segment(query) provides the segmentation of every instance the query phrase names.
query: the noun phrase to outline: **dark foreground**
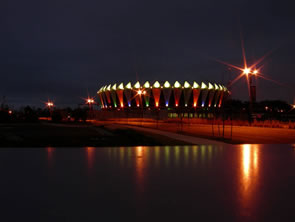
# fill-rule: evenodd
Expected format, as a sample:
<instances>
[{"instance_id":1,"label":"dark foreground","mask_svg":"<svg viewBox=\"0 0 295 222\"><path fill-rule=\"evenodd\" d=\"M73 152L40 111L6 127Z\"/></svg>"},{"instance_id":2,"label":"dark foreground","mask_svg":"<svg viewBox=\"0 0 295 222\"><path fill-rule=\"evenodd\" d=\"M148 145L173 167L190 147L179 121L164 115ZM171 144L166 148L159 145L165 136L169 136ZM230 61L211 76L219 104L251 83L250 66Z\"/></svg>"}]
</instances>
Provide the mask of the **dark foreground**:
<instances>
[{"instance_id":1,"label":"dark foreground","mask_svg":"<svg viewBox=\"0 0 295 222\"><path fill-rule=\"evenodd\" d=\"M153 221L295 221L295 148L290 145L242 145L212 146L201 146L152 147L114 148L87 148L67 149L44 148L0 149L0 169L1 181L0 185L1 221Z\"/></svg>"},{"instance_id":2,"label":"dark foreground","mask_svg":"<svg viewBox=\"0 0 295 222\"><path fill-rule=\"evenodd\" d=\"M170 138L166 138L155 135L148 135L128 129L121 129L112 127L109 123L107 124L94 125L85 123L61 123L57 124L45 122L39 123L22 123L0 124L0 147L51 147L49 146L58 147L79 147L92 146L99 147L122 146L134 146L143 145L147 146L164 145L185 145L184 142L174 140Z\"/></svg>"}]
</instances>

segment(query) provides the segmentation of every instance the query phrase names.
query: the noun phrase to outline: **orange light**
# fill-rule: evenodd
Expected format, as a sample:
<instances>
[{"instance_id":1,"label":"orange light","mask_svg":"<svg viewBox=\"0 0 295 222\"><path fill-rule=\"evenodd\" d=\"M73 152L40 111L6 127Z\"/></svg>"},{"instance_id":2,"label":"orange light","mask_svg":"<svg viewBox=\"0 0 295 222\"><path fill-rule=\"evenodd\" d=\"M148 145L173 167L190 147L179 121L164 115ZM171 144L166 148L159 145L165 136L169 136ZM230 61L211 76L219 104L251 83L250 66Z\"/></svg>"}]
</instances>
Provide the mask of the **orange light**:
<instances>
[{"instance_id":1,"label":"orange light","mask_svg":"<svg viewBox=\"0 0 295 222\"><path fill-rule=\"evenodd\" d=\"M196 103L194 103L194 107L196 107Z\"/></svg>"},{"instance_id":2,"label":"orange light","mask_svg":"<svg viewBox=\"0 0 295 222\"><path fill-rule=\"evenodd\" d=\"M11 114L12 114L12 110L9 110L8 113Z\"/></svg>"},{"instance_id":3,"label":"orange light","mask_svg":"<svg viewBox=\"0 0 295 222\"><path fill-rule=\"evenodd\" d=\"M251 72L251 69L249 68L245 68L243 71L244 74L247 75Z\"/></svg>"},{"instance_id":4,"label":"orange light","mask_svg":"<svg viewBox=\"0 0 295 222\"><path fill-rule=\"evenodd\" d=\"M142 90L138 90L137 93L139 95L140 95L144 92Z\"/></svg>"},{"instance_id":5,"label":"orange light","mask_svg":"<svg viewBox=\"0 0 295 222\"><path fill-rule=\"evenodd\" d=\"M177 108L178 106L177 102L176 104L175 104Z\"/></svg>"},{"instance_id":6,"label":"orange light","mask_svg":"<svg viewBox=\"0 0 295 222\"><path fill-rule=\"evenodd\" d=\"M258 70L255 69L253 72L254 75L258 74Z\"/></svg>"},{"instance_id":7,"label":"orange light","mask_svg":"<svg viewBox=\"0 0 295 222\"><path fill-rule=\"evenodd\" d=\"M94 100L90 98L88 98L87 101L88 104L90 104L94 103Z\"/></svg>"},{"instance_id":8,"label":"orange light","mask_svg":"<svg viewBox=\"0 0 295 222\"><path fill-rule=\"evenodd\" d=\"M156 102L156 106L157 108L159 104L157 103L159 102Z\"/></svg>"},{"instance_id":9,"label":"orange light","mask_svg":"<svg viewBox=\"0 0 295 222\"><path fill-rule=\"evenodd\" d=\"M123 103L120 104L121 106L122 109L124 106L124 104Z\"/></svg>"},{"instance_id":10,"label":"orange light","mask_svg":"<svg viewBox=\"0 0 295 222\"><path fill-rule=\"evenodd\" d=\"M46 104L49 108L54 106L53 102L47 102Z\"/></svg>"},{"instance_id":11,"label":"orange light","mask_svg":"<svg viewBox=\"0 0 295 222\"><path fill-rule=\"evenodd\" d=\"M144 96L146 93L146 91L143 91Z\"/></svg>"}]
</instances>

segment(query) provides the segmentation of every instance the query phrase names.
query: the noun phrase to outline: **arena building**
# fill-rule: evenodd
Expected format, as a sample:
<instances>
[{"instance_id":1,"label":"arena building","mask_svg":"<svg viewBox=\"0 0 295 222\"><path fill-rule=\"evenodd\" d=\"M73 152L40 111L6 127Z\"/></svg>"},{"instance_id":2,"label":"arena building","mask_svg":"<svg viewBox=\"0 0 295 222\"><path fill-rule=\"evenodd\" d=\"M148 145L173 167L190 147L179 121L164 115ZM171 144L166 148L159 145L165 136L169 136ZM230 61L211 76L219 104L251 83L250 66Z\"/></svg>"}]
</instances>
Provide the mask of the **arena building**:
<instances>
[{"instance_id":1,"label":"arena building","mask_svg":"<svg viewBox=\"0 0 295 222\"><path fill-rule=\"evenodd\" d=\"M199 84L195 81L190 83L186 80L182 85L178 80L171 84L167 81L163 82L155 81L152 85L148 80L143 84L137 81L134 85L130 82L125 85L123 83L117 84L111 84L103 86L100 89L97 93L100 107L104 110L128 110L145 109L151 110L156 109L165 110L163 109L172 110L177 110L181 109L185 110L194 109L203 109L208 108L213 109L217 109L221 107L224 100L229 93L226 87L220 84L212 83L208 83L206 84L203 82Z\"/></svg>"}]
</instances>

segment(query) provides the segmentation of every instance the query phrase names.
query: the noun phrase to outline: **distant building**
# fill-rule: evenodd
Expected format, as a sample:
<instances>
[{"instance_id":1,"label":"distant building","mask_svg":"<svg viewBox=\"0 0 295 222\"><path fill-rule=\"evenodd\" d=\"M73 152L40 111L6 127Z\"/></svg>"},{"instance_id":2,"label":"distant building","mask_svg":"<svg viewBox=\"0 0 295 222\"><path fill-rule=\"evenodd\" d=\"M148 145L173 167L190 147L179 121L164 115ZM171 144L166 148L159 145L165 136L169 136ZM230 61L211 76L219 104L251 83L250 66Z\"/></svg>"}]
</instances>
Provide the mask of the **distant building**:
<instances>
[{"instance_id":1,"label":"distant building","mask_svg":"<svg viewBox=\"0 0 295 222\"><path fill-rule=\"evenodd\" d=\"M147 81L141 85L140 81L133 84L130 82L124 85L123 83L119 84L111 84L102 86L98 92L98 101L102 110L130 110L143 109L147 110L160 109L173 110L186 109L184 110L195 109L215 108L217 109L221 107L224 99L230 94L227 88L221 84L211 83L206 84L203 82L199 84L195 81L190 83L186 81L182 84L177 80L172 86L168 81L162 82L156 81L152 84Z\"/></svg>"}]
</instances>

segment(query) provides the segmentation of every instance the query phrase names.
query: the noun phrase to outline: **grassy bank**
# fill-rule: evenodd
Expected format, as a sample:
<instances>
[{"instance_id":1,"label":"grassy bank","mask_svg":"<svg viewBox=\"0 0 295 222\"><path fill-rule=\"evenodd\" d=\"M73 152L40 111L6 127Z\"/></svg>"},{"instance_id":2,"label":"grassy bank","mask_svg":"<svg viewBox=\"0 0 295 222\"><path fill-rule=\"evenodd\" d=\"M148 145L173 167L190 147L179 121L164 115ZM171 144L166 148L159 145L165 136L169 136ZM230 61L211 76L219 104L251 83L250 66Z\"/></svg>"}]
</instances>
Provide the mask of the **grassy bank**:
<instances>
[{"instance_id":1,"label":"grassy bank","mask_svg":"<svg viewBox=\"0 0 295 222\"><path fill-rule=\"evenodd\" d=\"M56 124L44 122L39 123L25 123L3 124L0 125L0 147L80 147L91 146L95 147L118 146L145 146L168 145L183 145L185 143L152 135L146 135L127 129L113 129L103 126L105 125L94 126L90 124Z\"/></svg>"}]
</instances>

